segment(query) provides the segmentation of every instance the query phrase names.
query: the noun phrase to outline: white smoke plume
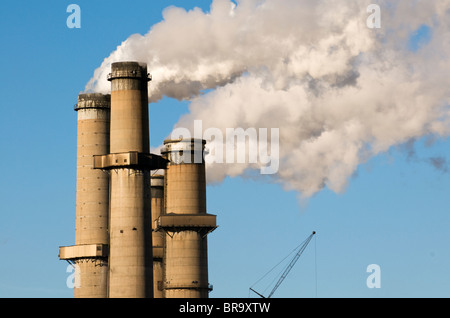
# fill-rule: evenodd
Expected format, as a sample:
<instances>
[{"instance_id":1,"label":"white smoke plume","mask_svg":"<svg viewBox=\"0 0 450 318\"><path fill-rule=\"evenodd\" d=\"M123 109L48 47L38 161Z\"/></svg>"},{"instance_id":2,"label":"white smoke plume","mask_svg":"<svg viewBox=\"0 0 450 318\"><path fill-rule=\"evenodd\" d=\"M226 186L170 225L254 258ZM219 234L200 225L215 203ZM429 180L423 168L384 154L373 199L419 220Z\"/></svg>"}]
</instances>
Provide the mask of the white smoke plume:
<instances>
[{"instance_id":1,"label":"white smoke plume","mask_svg":"<svg viewBox=\"0 0 450 318\"><path fill-rule=\"evenodd\" d=\"M132 60L146 62L153 79L149 86L149 101L156 102L164 96L191 100L190 113L181 118L176 126L191 128L195 120L202 120L203 128L216 127L222 130L235 127L280 128L279 172L272 176L272 181L281 183L286 190L295 190L304 197L310 197L325 186L337 192L344 191L349 179L360 164L394 146L429 135L446 138L450 131L450 0L416 1L405 0L376 2L381 9L381 29L372 29L367 26L369 1L343 0L243 0L235 2L227 0L214 0L208 13L197 8L189 11L171 6L163 12L163 21L152 26L146 35L132 35L104 60L86 87L86 91L109 92L109 84L106 80L112 62ZM243 175L257 167L250 164L210 164L208 168L208 182L219 182L227 176ZM430 34L424 41L414 42L410 38L424 25Z\"/></svg>"}]
</instances>

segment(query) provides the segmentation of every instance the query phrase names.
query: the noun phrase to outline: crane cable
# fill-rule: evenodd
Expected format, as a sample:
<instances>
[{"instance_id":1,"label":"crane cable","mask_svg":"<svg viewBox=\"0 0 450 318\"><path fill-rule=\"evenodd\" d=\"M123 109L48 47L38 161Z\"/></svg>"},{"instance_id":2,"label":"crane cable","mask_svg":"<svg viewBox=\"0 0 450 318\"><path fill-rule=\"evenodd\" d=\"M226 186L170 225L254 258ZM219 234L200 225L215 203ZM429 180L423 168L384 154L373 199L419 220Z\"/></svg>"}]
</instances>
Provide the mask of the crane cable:
<instances>
[{"instance_id":1,"label":"crane cable","mask_svg":"<svg viewBox=\"0 0 450 318\"><path fill-rule=\"evenodd\" d=\"M259 295L259 296L264 297L264 296L254 290L253 287L257 284L269 274L292 254L297 251L297 250L302 249L304 250L309 243L312 237L315 233L315 230L312 234L296 247L286 256L278 263L274 266L265 274L252 285L249 289L249 295L251 290L252 291ZM278 276L275 276L271 283L267 286L263 292L264 293L273 283ZM283 268L282 272L284 273L292 262L292 259L291 262ZM316 298L317 296L317 267L316 269ZM298 254L302 254L304 252L299 250ZM294 259L299 257L301 255L296 255ZM273 290L268 298L273 294L274 290ZM291 265L293 266L295 263ZM279 280L281 279L280 277Z\"/></svg>"},{"instance_id":2,"label":"crane cable","mask_svg":"<svg viewBox=\"0 0 450 318\"><path fill-rule=\"evenodd\" d=\"M317 279L317 236L315 236L314 241L314 252L315 274L315 293L316 299L318 296Z\"/></svg>"},{"instance_id":3,"label":"crane cable","mask_svg":"<svg viewBox=\"0 0 450 318\"><path fill-rule=\"evenodd\" d=\"M284 261L293 253L298 249L301 244L294 249L285 257L278 263L274 266L264 275L254 283L251 287L253 287L263 279L269 274L278 266Z\"/></svg>"}]
</instances>

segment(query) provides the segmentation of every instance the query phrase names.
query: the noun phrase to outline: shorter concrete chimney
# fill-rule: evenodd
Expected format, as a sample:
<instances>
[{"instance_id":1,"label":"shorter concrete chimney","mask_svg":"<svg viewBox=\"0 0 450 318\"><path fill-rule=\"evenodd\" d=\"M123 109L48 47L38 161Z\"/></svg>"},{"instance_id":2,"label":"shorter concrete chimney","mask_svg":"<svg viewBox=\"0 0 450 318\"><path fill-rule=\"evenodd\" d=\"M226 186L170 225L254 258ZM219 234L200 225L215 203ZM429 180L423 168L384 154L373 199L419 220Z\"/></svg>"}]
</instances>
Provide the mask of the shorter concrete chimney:
<instances>
[{"instance_id":1,"label":"shorter concrete chimney","mask_svg":"<svg viewBox=\"0 0 450 318\"><path fill-rule=\"evenodd\" d=\"M212 289L208 279L207 235L216 228L216 215L206 214L206 190L205 165L203 156L205 141L198 139L185 139L183 140L167 140L163 142L165 146L161 152L164 158L169 160L165 174L165 185L164 189L165 201L165 213L158 218L156 225L156 230L165 233L164 243L163 272L163 281L164 298L207 298L209 293Z\"/></svg>"},{"instance_id":2,"label":"shorter concrete chimney","mask_svg":"<svg viewBox=\"0 0 450 318\"><path fill-rule=\"evenodd\" d=\"M80 94L75 109L78 115L77 142L77 172L76 195L76 223L75 246L61 247L59 257L73 264L75 269L74 298L107 298L108 248L109 241L108 232L109 195L109 175L102 171L94 170L94 155L103 155L109 153L110 139L110 95L93 93L91 94Z\"/></svg>"}]
</instances>

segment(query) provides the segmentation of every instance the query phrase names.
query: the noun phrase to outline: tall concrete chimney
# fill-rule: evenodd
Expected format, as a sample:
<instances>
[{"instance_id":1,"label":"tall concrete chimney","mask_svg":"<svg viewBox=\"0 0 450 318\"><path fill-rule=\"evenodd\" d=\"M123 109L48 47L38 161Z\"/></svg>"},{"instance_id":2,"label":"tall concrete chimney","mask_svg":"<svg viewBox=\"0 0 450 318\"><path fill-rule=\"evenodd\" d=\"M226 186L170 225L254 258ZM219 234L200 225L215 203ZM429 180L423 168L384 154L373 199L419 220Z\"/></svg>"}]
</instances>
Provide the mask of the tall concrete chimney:
<instances>
[{"instance_id":1,"label":"tall concrete chimney","mask_svg":"<svg viewBox=\"0 0 450 318\"><path fill-rule=\"evenodd\" d=\"M146 66L135 62L113 62L108 79L111 83L111 107L110 156L105 158L108 163L100 168L110 167L111 183L109 231L110 235L109 274L109 298L120 297L144 298L153 296L152 265L152 251L150 191L150 171L137 161L133 166L131 160L131 155L147 154L149 150L149 129L147 85L149 79Z\"/></svg>"},{"instance_id":2,"label":"tall concrete chimney","mask_svg":"<svg viewBox=\"0 0 450 318\"><path fill-rule=\"evenodd\" d=\"M182 140L167 140L163 142L165 146L161 152L164 158L169 160L165 174L165 214L159 217L157 221L157 230L165 232L165 237L163 273L164 281L163 286L165 298L207 298L209 292L212 288L208 281L207 234L216 229L216 215L206 214L206 192L205 165L203 156L205 141L197 139L184 139Z\"/></svg>"},{"instance_id":3,"label":"tall concrete chimney","mask_svg":"<svg viewBox=\"0 0 450 318\"><path fill-rule=\"evenodd\" d=\"M60 247L60 259L66 260L73 264L75 268L74 297L79 298L103 298L107 296L107 252L108 240L109 184L109 175L105 172L93 169L93 155L109 154L110 138L110 95L94 94L79 94L78 103L75 108L78 116L77 127L77 172L76 195L76 223L75 246Z\"/></svg>"},{"instance_id":4,"label":"tall concrete chimney","mask_svg":"<svg viewBox=\"0 0 450 318\"><path fill-rule=\"evenodd\" d=\"M154 231L152 236L153 246L153 269L154 291L154 298L164 298L162 286L163 280L163 255L164 237L164 233L160 231ZM157 222L160 216L164 214L164 175L151 175L151 203L152 225L153 230L156 230Z\"/></svg>"},{"instance_id":5,"label":"tall concrete chimney","mask_svg":"<svg viewBox=\"0 0 450 318\"><path fill-rule=\"evenodd\" d=\"M149 133L148 94L147 84L150 79L145 64L134 62L117 62L112 64L108 79L111 83L111 113L110 136L110 154L102 156L94 156L94 168L110 171L109 255L108 296L112 298L146 298L153 297L153 275L151 205L150 170L154 169L165 168L165 160L149 153Z\"/></svg>"}]
</instances>

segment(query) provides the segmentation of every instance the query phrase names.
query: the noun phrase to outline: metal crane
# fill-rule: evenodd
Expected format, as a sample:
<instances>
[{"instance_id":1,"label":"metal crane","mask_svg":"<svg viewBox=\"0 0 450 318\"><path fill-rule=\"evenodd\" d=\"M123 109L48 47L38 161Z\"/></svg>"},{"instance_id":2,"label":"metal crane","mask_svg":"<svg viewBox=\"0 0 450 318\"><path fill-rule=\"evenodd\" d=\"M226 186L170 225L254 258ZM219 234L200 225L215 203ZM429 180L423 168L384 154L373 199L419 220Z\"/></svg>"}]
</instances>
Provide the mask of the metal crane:
<instances>
[{"instance_id":1,"label":"metal crane","mask_svg":"<svg viewBox=\"0 0 450 318\"><path fill-rule=\"evenodd\" d=\"M291 270L309 243L316 232L314 230L311 235L302 243L297 253L296 254L285 269L275 285L271 291L267 298L269 298L272 296L284 280ZM266 298L260 293L256 291L252 288L249 289L258 295L263 298Z\"/></svg>"}]
</instances>

